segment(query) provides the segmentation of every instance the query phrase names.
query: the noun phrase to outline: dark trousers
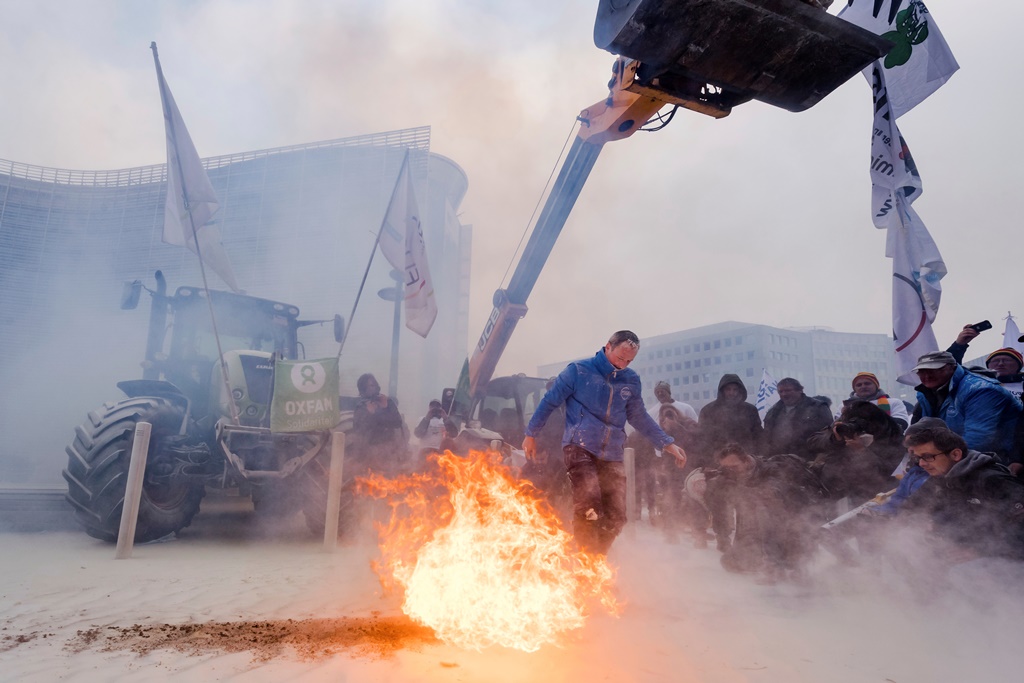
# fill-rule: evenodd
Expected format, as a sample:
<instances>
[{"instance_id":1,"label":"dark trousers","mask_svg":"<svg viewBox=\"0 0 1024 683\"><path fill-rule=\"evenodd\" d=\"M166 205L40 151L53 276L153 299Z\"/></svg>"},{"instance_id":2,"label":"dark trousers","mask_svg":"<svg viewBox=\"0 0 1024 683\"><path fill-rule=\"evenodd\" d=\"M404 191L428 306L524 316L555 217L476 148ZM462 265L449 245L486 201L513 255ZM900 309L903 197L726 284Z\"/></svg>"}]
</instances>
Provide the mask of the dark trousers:
<instances>
[{"instance_id":1,"label":"dark trousers","mask_svg":"<svg viewBox=\"0 0 1024 683\"><path fill-rule=\"evenodd\" d=\"M623 462L604 461L579 446L570 444L564 447L564 458L571 485L573 498L573 533L579 547L588 552L606 554L626 522L626 476Z\"/></svg>"}]
</instances>

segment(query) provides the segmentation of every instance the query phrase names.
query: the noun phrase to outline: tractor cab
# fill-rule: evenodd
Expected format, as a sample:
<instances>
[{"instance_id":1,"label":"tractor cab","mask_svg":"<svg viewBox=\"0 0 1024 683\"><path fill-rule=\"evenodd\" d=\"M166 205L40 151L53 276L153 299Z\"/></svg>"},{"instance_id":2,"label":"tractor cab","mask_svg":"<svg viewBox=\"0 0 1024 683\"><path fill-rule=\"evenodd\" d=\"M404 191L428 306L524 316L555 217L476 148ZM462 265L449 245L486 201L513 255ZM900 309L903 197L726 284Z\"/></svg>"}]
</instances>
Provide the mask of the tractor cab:
<instances>
[{"instance_id":1,"label":"tractor cab","mask_svg":"<svg viewBox=\"0 0 1024 683\"><path fill-rule=\"evenodd\" d=\"M794 112L807 110L871 62L888 53L892 43L802 0L600 0L594 31L595 46L631 61L627 90L638 95L650 96L716 117L726 116L733 106L753 99Z\"/></svg>"}]
</instances>

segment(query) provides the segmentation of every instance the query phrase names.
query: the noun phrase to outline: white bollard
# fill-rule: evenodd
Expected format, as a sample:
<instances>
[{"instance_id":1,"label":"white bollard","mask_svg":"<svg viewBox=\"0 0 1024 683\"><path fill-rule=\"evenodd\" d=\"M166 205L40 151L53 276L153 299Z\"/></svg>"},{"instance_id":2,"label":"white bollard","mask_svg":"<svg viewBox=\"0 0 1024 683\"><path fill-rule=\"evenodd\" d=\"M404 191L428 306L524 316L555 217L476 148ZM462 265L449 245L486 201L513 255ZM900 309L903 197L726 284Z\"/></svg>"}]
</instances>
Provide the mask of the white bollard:
<instances>
[{"instance_id":1,"label":"white bollard","mask_svg":"<svg viewBox=\"0 0 1024 683\"><path fill-rule=\"evenodd\" d=\"M336 548L337 544L344 456L345 452L345 433L340 431L336 431L332 433L331 448L331 456L329 472L324 538L324 551L333 552Z\"/></svg>"},{"instance_id":2,"label":"white bollard","mask_svg":"<svg viewBox=\"0 0 1024 683\"><path fill-rule=\"evenodd\" d=\"M137 422L135 430L127 477L126 487L118 535L115 559L128 559L132 553L145 471L152 426L146 422Z\"/></svg>"},{"instance_id":3,"label":"white bollard","mask_svg":"<svg viewBox=\"0 0 1024 683\"><path fill-rule=\"evenodd\" d=\"M627 522L635 522L639 521L639 511L637 507L636 484L635 459L635 452L633 448L624 448L624 464L626 479L626 508ZM630 532L631 536L635 534L635 524L629 524Z\"/></svg>"}]
</instances>

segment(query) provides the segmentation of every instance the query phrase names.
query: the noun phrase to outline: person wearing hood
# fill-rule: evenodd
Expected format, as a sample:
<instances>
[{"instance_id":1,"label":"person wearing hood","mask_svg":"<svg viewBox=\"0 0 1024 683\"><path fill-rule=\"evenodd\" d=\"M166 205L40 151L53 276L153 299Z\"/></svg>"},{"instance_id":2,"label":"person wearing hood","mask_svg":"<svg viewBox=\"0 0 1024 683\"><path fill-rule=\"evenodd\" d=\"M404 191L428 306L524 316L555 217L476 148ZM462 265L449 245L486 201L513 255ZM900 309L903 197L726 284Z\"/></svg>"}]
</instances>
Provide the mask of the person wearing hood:
<instances>
[{"instance_id":1,"label":"person wearing hood","mask_svg":"<svg viewBox=\"0 0 1024 683\"><path fill-rule=\"evenodd\" d=\"M904 504L900 514L923 515L936 538L952 544L959 552L944 557L955 560L951 564L983 557L1000 557L1024 561L1024 482L1016 478L992 455L970 449L964 438L949 429L934 427L915 431L905 439L909 453L931 477Z\"/></svg>"},{"instance_id":2,"label":"person wearing hood","mask_svg":"<svg viewBox=\"0 0 1024 683\"><path fill-rule=\"evenodd\" d=\"M627 422L657 447L675 458L681 468L686 462L686 454L646 411L642 398L642 388L639 376L627 367L639 352L639 340L635 333L622 329L611 336L605 346L590 359L569 364L559 375L539 403L526 429L523 449L528 460L533 461L537 458L537 438L551 414L561 405L565 404L565 426L562 442L565 461L573 496L573 533L578 545L587 551L605 555L626 521L626 480L623 449L626 438L625 426Z\"/></svg>"},{"instance_id":3,"label":"person wearing hood","mask_svg":"<svg viewBox=\"0 0 1024 683\"><path fill-rule=\"evenodd\" d=\"M716 399L702 408L699 415L701 431L700 465L704 466L710 463L715 453L730 443L736 444L749 453L761 453L763 445L763 430L759 414L755 406L747 402L747 389L738 375L729 373L723 375L720 380ZM735 529L735 512L730 502L732 483L728 478L711 478L707 483L704 500L711 515L712 526L718 550L724 553L731 549L731 537Z\"/></svg>"},{"instance_id":4,"label":"person wearing hood","mask_svg":"<svg viewBox=\"0 0 1024 683\"><path fill-rule=\"evenodd\" d=\"M899 423L901 430L905 430L910 423L910 416L904 403L898 399L893 399L880 388L880 382L875 374L864 371L856 374L852 381L852 391L849 398L843 401L844 406L856 400L869 401L878 407L890 417ZM839 420L842 409L834 417Z\"/></svg>"},{"instance_id":5,"label":"person wearing hood","mask_svg":"<svg viewBox=\"0 0 1024 683\"><path fill-rule=\"evenodd\" d=\"M722 376L719 383L716 399L702 408L699 414L704 454L709 459L716 452L730 442L739 444L749 453L761 453L763 430L757 409L751 404L746 402L748 395L746 387L738 375L730 373Z\"/></svg>"}]
</instances>

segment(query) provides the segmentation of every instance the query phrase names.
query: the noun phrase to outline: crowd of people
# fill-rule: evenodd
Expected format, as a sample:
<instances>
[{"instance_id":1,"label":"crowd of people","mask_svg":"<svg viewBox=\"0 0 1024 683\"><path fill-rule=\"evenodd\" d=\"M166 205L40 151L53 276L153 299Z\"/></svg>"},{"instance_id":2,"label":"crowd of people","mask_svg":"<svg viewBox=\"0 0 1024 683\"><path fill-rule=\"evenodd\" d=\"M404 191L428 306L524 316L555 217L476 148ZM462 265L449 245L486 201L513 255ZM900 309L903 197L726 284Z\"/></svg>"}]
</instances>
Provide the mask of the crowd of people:
<instances>
[{"instance_id":1,"label":"crowd of people","mask_svg":"<svg viewBox=\"0 0 1024 683\"><path fill-rule=\"evenodd\" d=\"M1024 423L1020 396L1024 357L1012 347L990 353L983 368L961 365L968 344L977 333L968 326L948 350L920 356L914 370L918 377L916 407L887 395L875 374L860 371L851 380L851 393L835 414L821 398L807 396L799 381L791 377L778 381L779 401L760 419L738 375L726 374L720 380L717 397L694 418L672 398L668 385L660 382L651 414L687 453L684 467L661 458L639 438L630 437L636 453L637 504L671 541L686 530L697 548L707 547L712 537L727 570L754 574L764 583L805 578L812 556L821 548L845 562L927 563L931 568L1024 562ZM893 539L915 537L904 553Z\"/></svg>"},{"instance_id":2,"label":"crowd of people","mask_svg":"<svg viewBox=\"0 0 1024 683\"><path fill-rule=\"evenodd\" d=\"M1024 577L1024 423L1021 399L1024 357L1011 347L988 354L984 367L963 367L963 356L977 332L967 325L948 350L920 356L914 370L918 378L916 406L888 396L875 374L860 371L851 378L851 393L835 413L822 398L808 396L798 379L787 377L777 383L779 401L761 417L737 374L722 375L716 397L699 411L674 399L667 381L655 385L655 404L644 406L639 376L627 367L639 351L639 338L628 330L617 331L591 359L572 363L553 380L525 429L523 471L556 469L572 491L571 520L575 541L588 552L607 553L627 519L624 448L635 451L635 490L638 506L672 543L688 536L696 548L717 547L725 570L755 574L762 583L805 578L812 556L822 548L846 564L886 558L893 563L927 562L933 567L1018 562ZM358 382L360 400L354 415L353 448L370 453L376 470L399 472L452 445L459 428L435 399L414 430L421 450L409 450L409 433L393 399L383 395L373 375L363 375ZM901 555L889 540L909 536L929 557ZM561 434L562 459L549 457L560 446L552 426Z\"/></svg>"}]
</instances>

